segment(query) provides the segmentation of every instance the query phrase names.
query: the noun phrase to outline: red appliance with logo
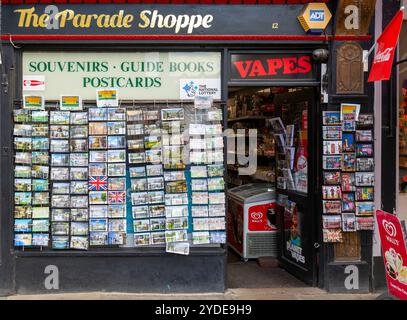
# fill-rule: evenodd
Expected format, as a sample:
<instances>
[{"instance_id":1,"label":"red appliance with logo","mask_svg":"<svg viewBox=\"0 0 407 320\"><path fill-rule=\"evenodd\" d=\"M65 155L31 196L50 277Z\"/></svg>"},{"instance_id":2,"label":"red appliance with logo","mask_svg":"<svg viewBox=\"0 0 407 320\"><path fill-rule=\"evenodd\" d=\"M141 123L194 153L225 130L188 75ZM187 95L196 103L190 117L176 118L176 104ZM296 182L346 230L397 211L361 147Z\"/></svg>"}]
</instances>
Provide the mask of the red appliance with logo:
<instances>
[{"instance_id":1,"label":"red appliance with logo","mask_svg":"<svg viewBox=\"0 0 407 320\"><path fill-rule=\"evenodd\" d=\"M228 190L228 214L227 218L228 232L228 244L233 249L244 259L258 258L268 256L277 257L277 229L275 220L276 218L276 194L275 189L272 185L263 183L254 183L233 188Z\"/></svg>"}]
</instances>

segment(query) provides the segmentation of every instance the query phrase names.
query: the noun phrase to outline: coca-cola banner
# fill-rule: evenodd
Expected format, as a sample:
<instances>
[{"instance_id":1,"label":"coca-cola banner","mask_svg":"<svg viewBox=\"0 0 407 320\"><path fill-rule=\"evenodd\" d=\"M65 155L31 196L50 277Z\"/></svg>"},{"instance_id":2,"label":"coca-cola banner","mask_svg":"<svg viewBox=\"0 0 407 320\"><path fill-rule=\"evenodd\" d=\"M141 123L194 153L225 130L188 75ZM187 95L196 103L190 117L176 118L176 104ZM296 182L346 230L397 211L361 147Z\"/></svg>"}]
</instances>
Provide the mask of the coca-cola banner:
<instances>
[{"instance_id":1,"label":"coca-cola banner","mask_svg":"<svg viewBox=\"0 0 407 320\"><path fill-rule=\"evenodd\" d=\"M374 58L369 77L368 82L380 81L381 80L387 80L390 78L395 50L400 32L403 19L403 11L399 9L399 11L392 20L380 36L377 41L377 50Z\"/></svg>"}]
</instances>

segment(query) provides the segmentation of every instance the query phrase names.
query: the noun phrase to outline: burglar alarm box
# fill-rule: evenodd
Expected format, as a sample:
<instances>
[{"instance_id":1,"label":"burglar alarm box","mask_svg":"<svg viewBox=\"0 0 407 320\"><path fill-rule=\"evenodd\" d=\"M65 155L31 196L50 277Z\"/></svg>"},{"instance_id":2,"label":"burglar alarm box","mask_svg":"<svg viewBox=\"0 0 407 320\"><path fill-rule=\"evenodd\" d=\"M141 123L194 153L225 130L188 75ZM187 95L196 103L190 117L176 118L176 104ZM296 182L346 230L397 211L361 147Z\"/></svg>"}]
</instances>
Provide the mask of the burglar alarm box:
<instances>
[{"instance_id":1,"label":"burglar alarm box","mask_svg":"<svg viewBox=\"0 0 407 320\"><path fill-rule=\"evenodd\" d=\"M228 244L234 250L244 259L264 257L277 257L277 238L276 215L276 194L275 189L272 185L264 183L253 183L229 189L228 194L228 211L227 215L228 227Z\"/></svg>"}]
</instances>

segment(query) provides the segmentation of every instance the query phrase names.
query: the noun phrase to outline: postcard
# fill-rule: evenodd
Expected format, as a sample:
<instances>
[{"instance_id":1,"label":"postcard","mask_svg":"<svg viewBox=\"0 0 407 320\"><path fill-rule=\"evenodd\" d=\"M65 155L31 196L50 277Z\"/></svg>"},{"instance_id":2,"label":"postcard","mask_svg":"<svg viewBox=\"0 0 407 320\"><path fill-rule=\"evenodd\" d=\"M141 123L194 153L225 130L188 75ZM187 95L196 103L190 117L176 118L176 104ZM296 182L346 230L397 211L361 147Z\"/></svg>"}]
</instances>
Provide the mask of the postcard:
<instances>
[{"instance_id":1,"label":"postcard","mask_svg":"<svg viewBox=\"0 0 407 320\"><path fill-rule=\"evenodd\" d=\"M15 192L14 195L15 205L31 205L32 200L32 196L31 192Z\"/></svg>"},{"instance_id":2,"label":"postcard","mask_svg":"<svg viewBox=\"0 0 407 320\"><path fill-rule=\"evenodd\" d=\"M182 108L174 108L172 109L161 109L161 117L162 121L177 120L183 120L184 118L184 109Z\"/></svg>"},{"instance_id":3,"label":"postcard","mask_svg":"<svg viewBox=\"0 0 407 320\"><path fill-rule=\"evenodd\" d=\"M342 230L346 232L349 232L356 231L356 217L354 213L343 213L342 216Z\"/></svg>"},{"instance_id":4,"label":"postcard","mask_svg":"<svg viewBox=\"0 0 407 320\"><path fill-rule=\"evenodd\" d=\"M323 139L326 140L338 140L342 139L342 127L340 126L323 126Z\"/></svg>"},{"instance_id":5,"label":"postcard","mask_svg":"<svg viewBox=\"0 0 407 320\"><path fill-rule=\"evenodd\" d=\"M359 230L374 230L374 225L375 221L373 217L356 217L356 229Z\"/></svg>"},{"instance_id":6,"label":"postcard","mask_svg":"<svg viewBox=\"0 0 407 320\"><path fill-rule=\"evenodd\" d=\"M129 122L136 121L142 121L143 119L142 113L143 114L142 110L138 109L129 109L129 108L125 111L127 111L127 121L131 121Z\"/></svg>"},{"instance_id":7,"label":"postcard","mask_svg":"<svg viewBox=\"0 0 407 320\"><path fill-rule=\"evenodd\" d=\"M343 156L342 163L342 171L355 171L355 167L356 155L355 153L345 153L341 156Z\"/></svg>"},{"instance_id":8,"label":"postcard","mask_svg":"<svg viewBox=\"0 0 407 320\"><path fill-rule=\"evenodd\" d=\"M326 125L340 125L341 123L341 115L339 111L323 111L323 124Z\"/></svg>"},{"instance_id":9,"label":"postcard","mask_svg":"<svg viewBox=\"0 0 407 320\"><path fill-rule=\"evenodd\" d=\"M113 150L108 150L107 156L108 160L108 162L112 163L125 162L126 160L126 151L125 149L121 150L120 149L117 149Z\"/></svg>"},{"instance_id":10,"label":"postcard","mask_svg":"<svg viewBox=\"0 0 407 320\"><path fill-rule=\"evenodd\" d=\"M355 152L355 147L354 134L352 133L344 132L342 135L342 152Z\"/></svg>"},{"instance_id":11,"label":"postcard","mask_svg":"<svg viewBox=\"0 0 407 320\"><path fill-rule=\"evenodd\" d=\"M341 116L340 120L353 120L357 121L359 116L360 110L360 104L341 104Z\"/></svg>"},{"instance_id":12,"label":"postcard","mask_svg":"<svg viewBox=\"0 0 407 320\"><path fill-rule=\"evenodd\" d=\"M374 169L374 158L357 158L356 161L356 170L359 171L373 171Z\"/></svg>"},{"instance_id":13,"label":"postcard","mask_svg":"<svg viewBox=\"0 0 407 320\"><path fill-rule=\"evenodd\" d=\"M53 235L69 235L70 223L68 222L59 222L55 223L52 223L51 227L51 231Z\"/></svg>"},{"instance_id":14,"label":"postcard","mask_svg":"<svg viewBox=\"0 0 407 320\"><path fill-rule=\"evenodd\" d=\"M49 181L46 179L33 179L32 182L32 190L35 191L48 191L49 189ZM23 191L25 191L24 189Z\"/></svg>"},{"instance_id":15,"label":"postcard","mask_svg":"<svg viewBox=\"0 0 407 320\"><path fill-rule=\"evenodd\" d=\"M111 245L124 245L126 241L126 233L122 232L109 232L108 235L108 244Z\"/></svg>"},{"instance_id":16,"label":"postcard","mask_svg":"<svg viewBox=\"0 0 407 320\"><path fill-rule=\"evenodd\" d=\"M219 191L224 190L225 184L223 177L220 177L216 178L209 178L207 181L208 191Z\"/></svg>"},{"instance_id":17,"label":"postcard","mask_svg":"<svg viewBox=\"0 0 407 320\"><path fill-rule=\"evenodd\" d=\"M47 123L49 118L48 111L32 111L31 118L32 122L43 123ZM25 122L30 122L28 121L27 121Z\"/></svg>"},{"instance_id":18,"label":"postcard","mask_svg":"<svg viewBox=\"0 0 407 320\"><path fill-rule=\"evenodd\" d=\"M107 135L108 131L106 122L89 122L89 135Z\"/></svg>"},{"instance_id":19,"label":"postcard","mask_svg":"<svg viewBox=\"0 0 407 320\"><path fill-rule=\"evenodd\" d=\"M15 137L14 140L14 148L17 150L32 150L33 145L32 144L32 140L31 138L19 137ZM48 140L47 138L46 140Z\"/></svg>"},{"instance_id":20,"label":"postcard","mask_svg":"<svg viewBox=\"0 0 407 320\"><path fill-rule=\"evenodd\" d=\"M157 136L161 135L161 129L159 124L157 123L151 123L149 124L145 124L144 127L144 131L145 135L153 136Z\"/></svg>"},{"instance_id":21,"label":"postcard","mask_svg":"<svg viewBox=\"0 0 407 320\"><path fill-rule=\"evenodd\" d=\"M207 162L207 154L206 152L196 151L191 151L190 154L190 162L196 164L205 163ZM208 161L210 164L211 162Z\"/></svg>"},{"instance_id":22,"label":"postcard","mask_svg":"<svg viewBox=\"0 0 407 320\"><path fill-rule=\"evenodd\" d=\"M223 119L222 110L218 109L207 110L207 121L221 121Z\"/></svg>"},{"instance_id":23,"label":"postcard","mask_svg":"<svg viewBox=\"0 0 407 320\"><path fill-rule=\"evenodd\" d=\"M323 195L323 199L326 200L332 200L341 199L341 187L339 186L322 186Z\"/></svg>"},{"instance_id":24,"label":"postcard","mask_svg":"<svg viewBox=\"0 0 407 320\"><path fill-rule=\"evenodd\" d=\"M159 118L159 110L143 110L143 119L146 120L158 120Z\"/></svg>"},{"instance_id":25,"label":"postcard","mask_svg":"<svg viewBox=\"0 0 407 320\"><path fill-rule=\"evenodd\" d=\"M337 213L337 214L341 213L341 201L337 201L323 200L323 213L330 213L334 214Z\"/></svg>"},{"instance_id":26,"label":"postcard","mask_svg":"<svg viewBox=\"0 0 407 320\"><path fill-rule=\"evenodd\" d=\"M35 192L33 193L32 204L35 205L49 205L49 193L47 192Z\"/></svg>"},{"instance_id":27,"label":"postcard","mask_svg":"<svg viewBox=\"0 0 407 320\"><path fill-rule=\"evenodd\" d=\"M147 179L143 178L145 179L131 179L131 190L134 191L146 191L147 189Z\"/></svg>"},{"instance_id":28,"label":"postcard","mask_svg":"<svg viewBox=\"0 0 407 320\"><path fill-rule=\"evenodd\" d=\"M144 177L146 174L146 168L143 166L139 166L141 167L131 167L129 168L130 176L131 178L140 177Z\"/></svg>"},{"instance_id":29,"label":"postcard","mask_svg":"<svg viewBox=\"0 0 407 320\"><path fill-rule=\"evenodd\" d=\"M176 217L187 217L188 215L188 206L167 206L165 209L165 215L167 218Z\"/></svg>"},{"instance_id":30,"label":"postcard","mask_svg":"<svg viewBox=\"0 0 407 320\"><path fill-rule=\"evenodd\" d=\"M130 150L135 150L144 149L144 140L142 139L129 139L127 142L129 151Z\"/></svg>"},{"instance_id":31,"label":"postcard","mask_svg":"<svg viewBox=\"0 0 407 320\"><path fill-rule=\"evenodd\" d=\"M92 231L104 231L104 232L108 231L108 226L107 219L90 219L89 222L89 230Z\"/></svg>"},{"instance_id":32,"label":"postcard","mask_svg":"<svg viewBox=\"0 0 407 320\"><path fill-rule=\"evenodd\" d=\"M35 137L48 137L49 133L49 129L47 124L33 124L32 127L32 136ZM64 135L68 134L69 136L69 132L63 132Z\"/></svg>"},{"instance_id":33,"label":"postcard","mask_svg":"<svg viewBox=\"0 0 407 320\"><path fill-rule=\"evenodd\" d=\"M108 214L108 207L105 205L90 205L89 208L89 217L92 218L107 218Z\"/></svg>"},{"instance_id":34,"label":"postcard","mask_svg":"<svg viewBox=\"0 0 407 320\"><path fill-rule=\"evenodd\" d=\"M70 166L73 167L80 166L84 167L88 166L88 153L71 153L70 156Z\"/></svg>"},{"instance_id":35,"label":"postcard","mask_svg":"<svg viewBox=\"0 0 407 320\"><path fill-rule=\"evenodd\" d=\"M91 232L89 233L89 237L90 245L93 246L103 246L108 244L108 232Z\"/></svg>"},{"instance_id":36,"label":"postcard","mask_svg":"<svg viewBox=\"0 0 407 320\"><path fill-rule=\"evenodd\" d=\"M152 232L151 235L151 244L154 245L165 244L165 232Z\"/></svg>"},{"instance_id":37,"label":"postcard","mask_svg":"<svg viewBox=\"0 0 407 320\"><path fill-rule=\"evenodd\" d=\"M373 114L361 114L359 115L358 124L360 126L372 126L374 122L374 118Z\"/></svg>"},{"instance_id":38,"label":"postcard","mask_svg":"<svg viewBox=\"0 0 407 320\"><path fill-rule=\"evenodd\" d=\"M125 135L126 133L126 123L124 122L108 122L107 125L108 135Z\"/></svg>"},{"instance_id":39,"label":"postcard","mask_svg":"<svg viewBox=\"0 0 407 320\"><path fill-rule=\"evenodd\" d=\"M19 219L28 219L32 218L32 214L33 208L30 206L14 206L14 218Z\"/></svg>"},{"instance_id":40,"label":"postcard","mask_svg":"<svg viewBox=\"0 0 407 320\"><path fill-rule=\"evenodd\" d=\"M108 222L108 231L111 232L126 232L126 219L109 219Z\"/></svg>"},{"instance_id":41,"label":"postcard","mask_svg":"<svg viewBox=\"0 0 407 320\"><path fill-rule=\"evenodd\" d=\"M209 231L203 231L199 232L193 232L192 235L192 240L194 245L205 244L209 244L210 242L210 236Z\"/></svg>"},{"instance_id":42,"label":"postcard","mask_svg":"<svg viewBox=\"0 0 407 320\"><path fill-rule=\"evenodd\" d=\"M49 244L49 236L48 234L38 233L32 235L32 245L35 246L48 246Z\"/></svg>"},{"instance_id":43,"label":"postcard","mask_svg":"<svg viewBox=\"0 0 407 320\"><path fill-rule=\"evenodd\" d=\"M207 191L208 189L208 180L204 179L192 179L191 182L191 187L192 191Z\"/></svg>"},{"instance_id":44,"label":"postcard","mask_svg":"<svg viewBox=\"0 0 407 320\"><path fill-rule=\"evenodd\" d=\"M68 139L70 133L69 126L65 125L51 125L50 128L50 137L53 139Z\"/></svg>"},{"instance_id":45,"label":"postcard","mask_svg":"<svg viewBox=\"0 0 407 320\"><path fill-rule=\"evenodd\" d=\"M166 244L167 243L172 242L176 242L187 241L188 239L187 234L187 230L173 230L169 231L165 231Z\"/></svg>"},{"instance_id":46,"label":"postcard","mask_svg":"<svg viewBox=\"0 0 407 320\"><path fill-rule=\"evenodd\" d=\"M169 134L173 133L180 134L183 130L184 129L183 122L179 121L162 121L161 124L163 134Z\"/></svg>"},{"instance_id":47,"label":"postcard","mask_svg":"<svg viewBox=\"0 0 407 320\"><path fill-rule=\"evenodd\" d=\"M134 232L145 232L150 231L150 220L146 219L142 219L144 220L134 220L133 223Z\"/></svg>"},{"instance_id":48,"label":"postcard","mask_svg":"<svg viewBox=\"0 0 407 320\"><path fill-rule=\"evenodd\" d=\"M107 151L97 151L91 150L89 153L89 162L103 163L107 162Z\"/></svg>"},{"instance_id":49,"label":"postcard","mask_svg":"<svg viewBox=\"0 0 407 320\"><path fill-rule=\"evenodd\" d=\"M50 124L69 125L70 121L70 112L68 111L50 111Z\"/></svg>"},{"instance_id":50,"label":"postcard","mask_svg":"<svg viewBox=\"0 0 407 320\"><path fill-rule=\"evenodd\" d=\"M190 123L189 126L189 134L192 135L205 135L206 133L206 126L203 124L198 124Z\"/></svg>"},{"instance_id":51,"label":"postcard","mask_svg":"<svg viewBox=\"0 0 407 320\"><path fill-rule=\"evenodd\" d=\"M124 136L108 136L108 148L111 149L121 149L126 148L126 140Z\"/></svg>"},{"instance_id":52,"label":"postcard","mask_svg":"<svg viewBox=\"0 0 407 320\"><path fill-rule=\"evenodd\" d=\"M89 241L88 237L82 236L71 236L70 242L70 246L72 249L83 250L88 250L89 242Z\"/></svg>"},{"instance_id":53,"label":"postcard","mask_svg":"<svg viewBox=\"0 0 407 320\"><path fill-rule=\"evenodd\" d=\"M89 137L88 136L87 126L72 126L70 129L70 135L71 139L85 138ZM86 139L85 141L87 141ZM71 143L72 145L72 142Z\"/></svg>"},{"instance_id":54,"label":"postcard","mask_svg":"<svg viewBox=\"0 0 407 320\"><path fill-rule=\"evenodd\" d=\"M192 195L192 204L208 204L208 192L193 192Z\"/></svg>"},{"instance_id":55,"label":"postcard","mask_svg":"<svg viewBox=\"0 0 407 320\"><path fill-rule=\"evenodd\" d=\"M214 231L216 232L211 231L210 234L210 239L211 243L220 244L225 244L226 242L226 232L224 231Z\"/></svg>"},{"instance_id":56,"label":"postcard","mask_svg":"<svg viewBox=\"0 0 407 320\"><path fill-rule=\"evenodd\" d=\"M357 187L356 190L356 200L359 201L373 201L374 199L374 188L372 187Z\"/></svg>"},{"instance_id":57,"label":"postcard","mask_svg":"<svg viewBox=\"0 0 407 320\"><path fill-rule=\"evenodd\" d=\"M124 108L109 108L107 109L108 117L107 121L125 121L126 119L126 109Z\"/></svg>"},{"instance_id":58,"label":"postcard","mask_svg":"<svg viewBox=\"0 0 407 320\"><path fill-rule=\"evenodd\" d=\"M68 154L64 154L55 153L51 154L51 165L54 166L69 166L70 155ZM45 162L48 163L48 162L49 161Z\"/></svg>"},{"instance_id":59,"label":"postcard","mask_svg":"<svg viewBox=\"0 0 407 320\"><path fill-rule=\"evenodd\" d=\"M31 156L33 157L31 159L33 164L41 164L48 165L49 159L49 154L48 152L38 151L33 151ZM68 159L69 161L69 158Z\"/></svg>"},{"instance_id":60,"label":"postcard","mask_svg":"<svg viewBox=\"0 0 407 320\"><path fill-rule=\"evenodd\" d=\"M108 119L108 110L103 108L89 108L88 113L89 111L89 121L107 121Z\"/></svg>"},{"instance_id":61,"label":"postcard","mask_svg":"<svg viewBox=\"0 0 407 320\"><path fill-rule=\"evenodd\" d=\"M191 150L202 150L206 149L206 140L203 138L195 138L191 137L189 141L190 149Z\"/></svg>"},{"instance_id":62,"label":"postcard","mask_svg":"<svg viewBox=\"0 0 407 320\"><path fill-rule=\"evenodd\" d=\"M20 164L31 164L32 162L32 154L29 152L16 152L15 155L15 163Z\"/></svg>"},{"instance_id":63,"label":"postcard","mask_svg":"<svg viewBox=\"0 0 407 320\"><path fill-rule=\"evenodd\" d=\"M183 192L187 192L187 185L186 181L170 181L172 182L167 182L165 185L165 191L168 193L174 193Z\"/></svg>"},{"instance_id":64,"label":"postcard","mask_svg":"<svg viewBox=\"0 0 407 320\"><path fill-rule=\"evenodd\" d=\"M341 184L341 172L339 171L324 171L323 174L323 183L329 185Z\"/></svg>"},{"instance_id":65,"label":"postcard","mask_svg":"<svg viewBox=\"0 0 407 320\"><path fill-rule=\"evenodd\" d=\"M134 235L134 245L137 246L150 245L150 233L139 233Z\"/></svg>"},{"instance_id":66,"label":"postcard","mask_svg":"<svg viewBox=\"0 0 407 320\"><path fill-rule=\"evenodd\" d=\"M143 135L144 133L144 128L143 124L128 124L127 127L127 135L130 136Z\"/></svg>"},{"instance_id":67,"label":"postcard","mask_svg":"<svg viewBox=\"0 0 407 320\"><path fill-rule=\"evenodd\" d=\"M33 220L31 219L15 219L14 222L14 231L17 232L31 232L32 228Z\"/></svg>"},{"instance_id":68,"label":"postcard","mask_svg":"<svg viewBox=\"0 0 407 320\"><path fill-rule=\"evenodd\" d=\"M70 217L71 221L84 222L88 221L88 209L86 208L72 208L71 210Z\"/></svg>"},{"instance_id":69,"label":"postcard","mask_svg":"<svg viewBox=\"0 0 407 320\"><path fill-rule=\"evenodd\" d=\"M73 152L84 152L88 151L88 148L87 139L71 139L70 142L70 151Z\"/></svg>"},{"instance_id":70,"label":"postcard","mask_svg":"<svg viewBox=\"0 0 407 320\"><path fill-rule=\"evenodd\" d=\"M152 150L147 150L145 151L146 161L151 163L158 164L162 162L162 158L161 149L155 150L157 149L150 149Z\"/></svg>"},{"instance_id":71,"label":"postcard","mask_svg":"<svg viewBox=\"0 0 407 320\"><path fill-rule=\"evenodd\" d=\"M107 142L107 136L89 136L89 149L107 149L108 145Z\"/></svg>"},{"instance_id":72,"label":"postcard","mask_svg":"<svg viewBox=\"0 0 407 320\"><path fill-rule=\"evenodd\" d=\"M355 191L355 174L353 173L343 173L342 176L342 182L341 180L342 187L342 191L345 192Z\"/></svg>"},{"instance_id":73,"label":"postcard","mask_svg":"<svg viewBox=\"0 0 407 320\"><path fill-rule=\"evenodd\" d=\"M132 205L139 205L148 204L148 196L147 192L137 192L135 193L131 193L131 199Z\"/></svg>"},{"instance_id":74,"label":"postcard","mask_svg":"<svg viewBox=\"0 0 407 320\"><path fill-rule=\"evenodd\" d=\"M188 255L189 255L189 250L190 246L188 242L167 242L166 245L166 252L175 254Z\"/></svg>"},{"instance_id":75,"label":"postcard","mask_svg":"<svg viewBox=\"0 0 407 320\"><path fill-rule=\"evenodd\" d=\"M107 191L90 191L89 194L89 204L107 204Z\"/></svg>"},{"instance_id":76,"label":"postcard","mask_svg":"<svg viewBox=\"0 0 407 320\"><path fill-rule=\"evenodd\" d=\"M156 149L161 147L161 136L145 136L144 141L144 147L149 149L154 148Z\"/></svg>"},{"instance_id":77,"label":"postcard","mask_svg":"<svg viewBox=\"0 0 407 320\"><path fill-rule=\"evenodd\" d=\"M18 178L20 179L15 179L14 186L15 187L15 191L31 191L31 179L22 179Z\"/></svg>"},{"instance_id":78,"label":"postcard","mask_svg":"<svg viewBox=\"0 0 407 320\"><path fill-rule=\"evenodd\" d=\"M70 115L70 124L75 125L83 125L88 123L88 112L71 112Z\"/></svg>"},{"instance_id":79,"label":"postcard","mask_svg":"<svg viewBox=\"0 0 407 320\"><path fill-rule=\"evenodd\" d=\"M166 219L164 218L153 218L155 219L150 219L150 230L153 231L165 231L166 227Z\"/></svg>"},{"instance_id":80,"label":"postcard","mask_svg":"<svg viewBox=\"0 0 407 320\"><path fill-rule=\"evenodd\" d=\"M125 218L126 216L126 206L124 205L109 205L108 208L108 218Z\"/></svg>"},{"instance_id":81,"label":"postcard","mask_svg":"<svg viewBox=\"0 0 407 320\"><path fill-rule=\"evenodd\" d=\"M89 176L107 176L108 174L107 168L107 164L105 163L90 163L88 167L89 169Z\"/></svg>"},{"instance_id":82,"label":"postcard","mask_svg":"<svg viewBox=\"0 0 407 320\"><path fill-rule=\"evenodd\" d=\"M356 186L374 186L374 172L357 172L356 175Z\"/></svg>"},{"instance_id":83,"label":"postcard","mask_svg":"<svg viewBox=\"0 0 407 320\"><path fill-rule=\"evenodd\" d=\"M161 217L165 216L165 212L166 208L165 205L151 205L153 206L149 206L150 217L152 218L157 217Z\"/></svg>"},{"instance_id":84,"label":"postcard","mask_svg":"<svg viewBox=\"0 0 407 320\"><path fill-rule=\"evenodd\" d=\"M37 178L48 179L49 175L49 168L48 166L44 166L34 165L33 167L32 165L31 175L33 178ZM17 172L16 173L28 174L26 167L25 166L23 171L23 169L19 169L22 171L20 172L15 171ZM22 166L16 166L16 169L18 168L17 167L22 168L23 168ZM59 169L61 168L57 168L55 169Z\"/></svg>"},{"instance_id":85,"label":"postcard","mask_svg":"<svg viewBox=\"0 0 407 320\"><path fill-rule=\"evenodd\" d=\"M202 231L209 230L209 219L207 218L194 218L193 221L193 230L196 231Z\"/></svg>"},{"instance_id":86,"label":"postcard","mask_svg":"<svg viewBox=\"0 0 407 320\"><path fill-rule=\"evenodd\" d=\"M51 170L50 175L50 179L53 180L69 180L69 168L67 167L52 167Z\"/></svg>"},{"instance_id":87,"label":"postcard","mask_svg":"<svg viewBox=\"0 0 407 320\"><path fill-rule=\"evenodd\" d=\"M186 193L175 193L173 194L165 194L165 205L187 205L188 203L188 194ZM201 195L197 195L196 198L200 200L202 200L201 198L202 196ZM207 198L206 196L206 202L203 204L207 204ZM207 193L205 193L206 195L207 197Z\"/></svg>"},{"instance_id":88,"label":"postcard","mask_svg":"<svg viewBox=\"0 0 407 320\"><path fill-rule=\"evenodd\" d=\"M16 165L15 168L14 172L14 176L17 178L30 178L31 176L31 167L29 166L24 166Z\"/></svg>"},{"instance_id":89,"label":"postcard","mask_svg":"<svg viewBox=\"0 0 407 320\"><path fill-rule=\"evenodd\" d=\"M126 193L123 191L109 191L108 194L108 204L125 204L126 202Z\"/></svg>"},{"instance_id":90,"label":"postcard","mask_svg":"<svg viewBox=\"0 0 407 320\"><path fill-rule=\"evenodd\" d=\"M323 141L323 153L326 155L334 155L341 154L342 150L342 141Z\"/></svg>"},{"instance_id":91,"label":"postcard","mask_svg":"<svg viewBox=\"0 0 407 320\"><path fill-rule=\"evenodd\" d=\"M356 141L359 142L369 142L373 141L372 134L372 130L357 130L356 133Z\"/></svg>"},{"instance_id":92,"label":"postcard","mask_svg":"<svg viewBox=\"0 0 407 320\"><path fill-rule=\"evenodd\" d=\"M53 208L52 211L51 218L52 222L69 222L70 220L70 209L65 209L57 208L59 209Z\"/></svg>"},{"instance_id":93,"label":"postcard","mask_svg":"<svg viewBox=\"0 0 407 320\"><path fill-rule=\"evenodd\" d=\"M97 89L97 107L118 107L119 102L117 89Z\"/></svg>"},{"instance_id":94,"label":"postcard","mask_svg":"<svg viewBox=\"0 0 407 320\"><path fill-rule=\"evenodd\" d=\"M14 127L14 136L17 136L28 137L32 136L33 128L33 126L29 124L15 124Z\"/></svg>"},{"instance_id":95,"label":"postcard","mask_svg":"<svg viewBox=\"0 0 407 320\"><path fill-rule=\"evenodd\" d=\"M164 202L164 191L150 191L152 192L148 192L148 203L151 204L156 204Z\"/></svg>"},{"instance_id":96,"label":"postcard","mask_svg":"<svg viewBox=\"0 0 407 320\"><path fill-rule=\"evenodd\" d=\"M57 250L68 249L69 249L70 244L69 240L69 236L53 236L52 239L52 248Z\"/></svg>"},{"instance_id":97,"label":"postcard","mask_svg":"<svg viewBox=\"0 0 407 320\"><path fill-rule=\"evenodd\" d=\"M31 246L32 244L32 234L15 234L14 237L14 245L17 247Z\"/></svg>"},{"instance_id":98,"label":"postcard","mask_svg":"<svg viewBox=\"0 0 407 320\"><path fill-rule=\"evenodd\" d=\"M126 174L126 164L124 163L109 163L108 166L108 176L114 177L117 176L125 176Z\"/></svg>"},{"instance_id":99,"label":"postcard","mask_svg":"<svg viewBox=\"0 0 407 320\"><path fill-rule=\"evenodd\" d=\"M87 180L88 178L88 168L84 167L71 167L70 170L70 180Z\"/></svg>"},{"instance_id":100,"label":"postcard","mask_svg":"<svg viewBox=\"0 0 407 320\"><path fill-rule=\"evenodd\" d=\"M208 208L209 215L210 217L225 216L226 212L225 213L225 208L224 204L220 204L216 205L209 205Z\"/></svg>"},{"instance_id":101,"label":"postcard","mask_svg":"<svg viewBox=\"0 0 407 320\"><path fill-rule=\"evenodd\" d=\"M28 123L32 121L31 118L31 113L29 110L21 109L18 109L14 110L14 122L17 123Z\"/></svg>"},{"instance_id":102,"label":"postcard","mask_svg":"<svg viewBox=\"0 0 407 320\"><path fill-rule=\"evenodd\" d=\"M345 212L355 212L355 194L353 193L343 193L342 196L342 211Z\"/></svg>"},{"instance_id":103,"label":"postcard","mask_svg":"<svg viewBox=\"0 0 407 320\"><path fill-rule=\"evenodd\" d=\"M207 152L206 161L207 164L218 164L223 162L224 158L223 150L215 150L213 151L209 151Z\"/></svg>"},{"instance_id":104,"label":"postcard","mask_svg":"<svg viewBox=\"0 0 407 320\"><path fill-rule=\"evenodd\" d=\"M69 152L69 140L62 139L60 140L53 139L51 140L51 144L50 146L51 152Z\"/></svg>"},{"instance_id":105,"label":"postcard","mask_svg":"<svg viewBox=\"0 0 407 320\"><path fill-rule=\"evenodd\" d=\"M162 177L149 177L147 180L147 184L148 190L160 190L164 188L164 178Z\"/></svg>"},{"instance_id":106,"label":"postcard","mask_svg":"<svg viewBox=\"0 0 407 320\"><path fill-rule=\"evenodd\" d=\"M133 219L140 219L149 218L149 207L147 206L133 206L132 209L132 215Z\"/></svg>"},{"instance_id":107,"label":"postcard","mask_svg":"<svg viewBox=\"0 0 407 320\"><path fill-rule=\"evenodd\" d=\"M88 224L87 222L71 222L70 234L73 236L82 236L87 235L89 231Z\"/></svg>"},{"instance_id":108,"label":"postcard","mask_svg":"<svg viewBox=\"0 0 407 320\"><path fill-rule=\"evenodd\" d=\"M88 197L86 196L71 195L71 207L74 208L87 208L88 206Z\"/></svg>"},{"instance_id":109,"label":"postcard","mask_svg":"<svg viewBox=\"0 0 407 320\"><path fill-rule=\"evenodd\" d=\"M209 223L209 230L225 230L226 222L225 218L223 217L213 217L215 218L210 218L208 219Z\"/></svg>"},{"instance_id":110,"label":"postcard","mask_svg":"<svg viewBox=\"0 0 407 320\"><path fill-rule=\"evenodd\" d=\"M222 176L223 178L224 172L224 166L222 165L208 165L207 168L207 172L209 177L213 177Z\"/></svg>"},{"instance_id":111,"label":"postcard","mask_svg":"<svg viewBox=\"0 0 407 320\"><path fill-rule=\"evenodd\" d=\"M126 178L109 178L108 181L108 189L112 191L122 191L126 190Z\"/></svg>"},{"instance_id":112,"label":"postcard","mask_svg":"<svg viewBox=\"0 0 407 320\"><path fill-rule=\"evenodd\" d=\"M372 216L374 213L374 202L356 202L356 215L361 216Z\"/></svg>"},{"instance_id":113,"label":"postcard","mask_svg":"<svg viewBox=\"0 0 407 320\"><path fill-rule=\"evenodd\" d=\"M362 156L372 157L373 155L373 145L371 144L357 144L356 147L356 153L358 157L364 157Z\"/></svg>"},{"instance_id":114,"label":"postcard","mask_svg":"<svg viewBox=\"0 0 407 320\"><path fill-rule=\"evenodd\" d=\"M334 229L341 228L342 224L342 220L340 215L324 215L326 216L322 216L322 224L324 229Z\"/></svg>"},{"instance_id":115,"label":"postcard","mask_svg":"<svg viewBox=\"0 0 407 320\"><path fill-rule=\"evenodd\" d=\"M52 207L57 208L70 208L71 203L70 202L70 195L60 195L52 194L51 203L52 203Z\"/></svg>"}]
</instances>

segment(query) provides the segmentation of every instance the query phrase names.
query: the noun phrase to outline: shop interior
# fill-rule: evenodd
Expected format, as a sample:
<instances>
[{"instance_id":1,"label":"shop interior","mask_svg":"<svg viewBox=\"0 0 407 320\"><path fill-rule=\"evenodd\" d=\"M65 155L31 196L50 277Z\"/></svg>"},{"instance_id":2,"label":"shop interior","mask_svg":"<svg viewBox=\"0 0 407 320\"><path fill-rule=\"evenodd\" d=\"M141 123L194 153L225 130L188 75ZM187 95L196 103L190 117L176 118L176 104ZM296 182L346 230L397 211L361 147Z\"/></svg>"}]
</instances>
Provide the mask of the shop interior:
<instances>
[{"instance_id":1,"label":"shop interior","mask_svg":"<svg viewBox=\"0 0 407 320\"><path fill-rule=\"evenodd\" d=\"M311 88L299 87L229 87L227 129L232 129L235 137L245 136L245 155L252 151L257 160L257 166L246 175L239 174L239 168L251 166L237 161L233 165L228 161L226 182L228 189L227 199L228 205L228 288L255 288L301 287L308 286L283 269L277 262L277 257L281 248L277 239L278 222L276 224L276 213L279 194L293 193L307 196L308 176L306 170L300 170L302 156L307 157L307 144L308 132L307 115L308 105L312 105L315 91ZM302 229L298 226L295 217L286 221L286 212L284 212L284 232L288 234L293 243L301 238ZM257 146L247 137L250 129L257 129ZM242 151L228 147L228 157L233 158L234 154ZM279 128L278 117L286 131L283 135L278 134Z\"/></svg>"}]
</instances>

